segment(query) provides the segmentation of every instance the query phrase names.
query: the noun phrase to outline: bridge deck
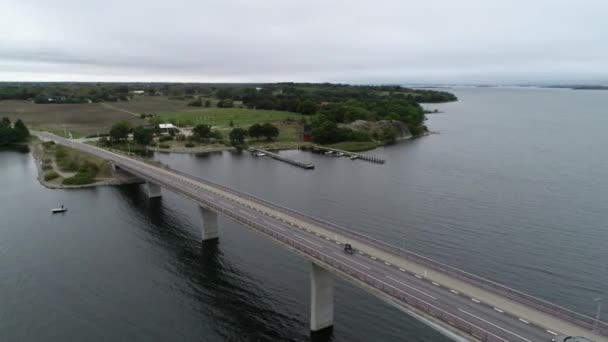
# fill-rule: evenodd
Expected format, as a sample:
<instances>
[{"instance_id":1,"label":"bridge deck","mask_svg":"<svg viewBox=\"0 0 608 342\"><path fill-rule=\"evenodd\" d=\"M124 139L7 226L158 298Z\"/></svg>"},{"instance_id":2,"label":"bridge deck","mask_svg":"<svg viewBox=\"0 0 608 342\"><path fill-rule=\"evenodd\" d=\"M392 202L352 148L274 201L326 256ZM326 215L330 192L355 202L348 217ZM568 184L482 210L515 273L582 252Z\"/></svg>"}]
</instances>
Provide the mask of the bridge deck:
<instances>
[{"instance_id":1,"label":"bridge deck","mask_svg":"<svg viewBox=\"0 0 608 342\"><path fill-rule=\"evenodd\" d=\"M414 261L405 250L402 255L388 251L376 243L372 243L339 229L335 225L294 212L280 206L199 178L116 153L63 139L50 134L35 132L41 137L80 149L116 163L126 170L189 198L202 205L221 213L278 242L317 264L365 289L382 299L406 311L410 311L446 329L456 330L466 336L473 336L482 341L549 341L554 333L585 336L598 342L608 341L606 337L511 298L502 295L449 274ZM356 251L352 256L342 252L344 242L352 243Z\"/></svg>"}]
</instances>

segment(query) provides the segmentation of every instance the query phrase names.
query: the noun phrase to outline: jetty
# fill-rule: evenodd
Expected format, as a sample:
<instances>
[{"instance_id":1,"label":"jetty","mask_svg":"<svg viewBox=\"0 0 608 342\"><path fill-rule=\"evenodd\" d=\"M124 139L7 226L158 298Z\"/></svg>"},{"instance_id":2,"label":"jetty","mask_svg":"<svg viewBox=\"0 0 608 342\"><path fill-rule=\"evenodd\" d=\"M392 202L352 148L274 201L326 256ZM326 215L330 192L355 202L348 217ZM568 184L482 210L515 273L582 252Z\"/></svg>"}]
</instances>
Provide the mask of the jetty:
<instances>
[{"instance_id":1,"label":"jetty","mask_svg":"<svg viewBox=\"0 0 608 342\"><path fill-rule=\"evenodd\" d=\"M314 164L300 161L282 156L276 153L271 152L269 151L256 148L251 149L253 152L258 154L258 155L262 154L271 158L285 162L305 169L313 169L315 168Z\"/></svg>"},{"instance_id":2,"label":"jetty","mask_svg":"<svg viewBox=\"0 0 608 342\"><path fill-rule=\"evenodd\" d=\"M342 155L347 156L352 160L359 159L368 161L380 164L384 164L385 160L379 157L356 153L337 149L315 145L312 145L313 150L317 150L329 152L334 153L338 153Z\"/></svg>"}]
</instances>

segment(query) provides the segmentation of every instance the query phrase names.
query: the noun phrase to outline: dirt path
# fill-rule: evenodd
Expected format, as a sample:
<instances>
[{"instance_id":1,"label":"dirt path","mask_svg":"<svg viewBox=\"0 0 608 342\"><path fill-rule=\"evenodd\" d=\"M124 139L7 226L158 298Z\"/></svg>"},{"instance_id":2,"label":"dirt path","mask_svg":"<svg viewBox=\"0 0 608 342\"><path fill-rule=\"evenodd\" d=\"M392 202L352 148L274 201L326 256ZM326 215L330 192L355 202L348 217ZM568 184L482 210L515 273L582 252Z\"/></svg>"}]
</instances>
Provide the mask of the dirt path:
<instances>
[{"instance_id":1,"label":"dirt path","mask_svg":"<svg viewBox=\"0 0 608 342\"><path fill-rule=\"evenodd\" d=\"M99 103L104 107L113 110L124 112L135 116L139 118L140 118L140 114L138 113L132 112L125 109L119 108L112 105L108 103L104 102L101 102L103 103Z\"/></svg>"}]
</instances>

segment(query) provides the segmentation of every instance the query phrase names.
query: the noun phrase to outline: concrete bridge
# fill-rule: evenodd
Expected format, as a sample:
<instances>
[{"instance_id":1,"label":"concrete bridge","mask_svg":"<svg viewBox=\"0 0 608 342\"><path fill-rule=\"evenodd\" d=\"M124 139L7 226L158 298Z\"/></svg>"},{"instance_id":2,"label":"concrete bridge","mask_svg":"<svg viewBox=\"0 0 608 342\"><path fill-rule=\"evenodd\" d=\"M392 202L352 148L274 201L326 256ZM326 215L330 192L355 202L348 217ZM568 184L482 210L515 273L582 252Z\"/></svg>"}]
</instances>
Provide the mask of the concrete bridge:
<instances>
[{"instance_id":1,"label":"concrete bridge","mask_svg":"<svg viewBox=\"0 0 608 342\"><path fill-rule=\"evenodd\" d=\"M151 198L163 195L161 189L167 189L190 199L199 206L202 220L201 229L202 240L218 239L218 214L224 215L299 255L311 262L311 299L310 328L313 333L331 329L333 325L334 279L339 276L457 341L514 341L523 342L549 341L557 334L583 336L597 342L608 342L608 323L597 321L593 318L529 295L494 282L378 240L351 229L340 226L201 178L195 177L152 162L58 137L49 133L33 132L41 138L81 150L107 160L114 165L145 180L145 188ZM343 253L343 243L351 243L354 254Z\"/></svg>"}]
</instances>

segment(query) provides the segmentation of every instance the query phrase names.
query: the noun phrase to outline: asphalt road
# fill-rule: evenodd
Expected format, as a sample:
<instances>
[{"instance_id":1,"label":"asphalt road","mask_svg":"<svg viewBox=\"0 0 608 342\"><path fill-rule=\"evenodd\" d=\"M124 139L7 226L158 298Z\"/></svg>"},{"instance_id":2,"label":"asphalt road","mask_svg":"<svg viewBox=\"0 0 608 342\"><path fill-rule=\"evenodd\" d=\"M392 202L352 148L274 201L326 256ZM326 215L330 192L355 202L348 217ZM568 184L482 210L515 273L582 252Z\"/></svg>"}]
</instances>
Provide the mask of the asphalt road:
<instances>
[{"instance_id":1,"label":"asphalt road","mask_svg":"<svg viewBox=\"0 0 608 342\"><path fill-rule=\"evenodd\" d=\"M45 138L54 140L66 145L76 147L108 160L113 161L125 168L164 187L170 188L193 199L198 198L203 203L211 203L244 219L256 221L272 231L297 241L316 251L332 258L338 262L345 264L377 280L448 312L492 334L499 341L525 341L530 342L549 341L557 331L548 331L524 319L512 316L502 310L491 306L437 283L425 279L424 274L412 274L372 255L368 255L357 250L352 254L348 254L343 251L343 243L349 241L334 241L331 236L323 236L312 230L308 230L291 222L282 220L275 216L271 216L266 212L273 212L272 207L265 212L252 207L247 199L240 200L232 194L224 196L222 189L215 189L193 177L189 177L144 162L90 146L51 135L42 134Z\"/></svg>"}]
</instances>

